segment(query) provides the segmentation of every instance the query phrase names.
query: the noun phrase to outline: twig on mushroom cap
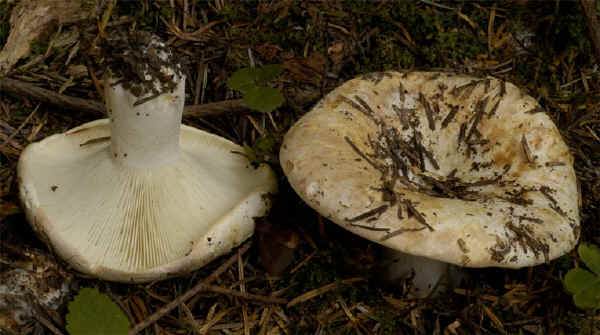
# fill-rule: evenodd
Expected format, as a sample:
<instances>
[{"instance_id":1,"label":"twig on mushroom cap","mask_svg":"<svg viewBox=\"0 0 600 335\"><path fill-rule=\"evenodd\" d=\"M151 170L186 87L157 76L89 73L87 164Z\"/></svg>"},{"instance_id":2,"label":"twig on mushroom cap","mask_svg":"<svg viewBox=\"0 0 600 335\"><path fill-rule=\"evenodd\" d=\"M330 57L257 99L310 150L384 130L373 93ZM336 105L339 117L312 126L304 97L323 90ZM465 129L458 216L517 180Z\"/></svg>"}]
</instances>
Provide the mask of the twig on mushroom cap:
<instances>
[{"instance_id":1,"label":"twig on mushroom cap","mask_svg":"<svg viewBox=\"0 0 600 335\"><path fill-rule=\"evenodd\" d=\"M430 130L435 130L435 122L434 122L432 109L429 103L425 97L422 93L419 93L419 101L423 106L424 107L428 122Z\"/></svg>"},{"instance_id":2,"label":"twig on mushroom cap","mask_svg":"<svg viewBox=\"0 0 600 335\"><path fill-rule=\"evenodd\" d=\"M521 143L526 160L531 164L535 163L535 158L532 153L530 148L529 147L525 134L523 134L521 138Z\"/></svg>"},{"instance_id":3,"label":"twig on mushroom cap","mask_svg":"<svg viewBox=\"0 0 600 335\"><path fill-rule=\"evenodd\" d=\"M358 148L352 141L349 137L345 136L344 138L346 141L359 156L364 159L372 166L376 169L380 170L380 166L379 166L373 162L363 153Z\"/></svg>"},{"instance_id":4,"label":"twig on mushroom cap","mask_svg":"<svg viewBox=\"0 0 600 335\"><path fill-rule=\"evenodd\" d=\"M354 222L362 220L373 216L378 215L384 212L388 209L388 205L382 205L380 206L375 208L359 215L353 218L346 219L346 221L351 223Z\"/></svg>"},{"instance_id":5,"label":"twig on mushroom cap","mask_svg":"<svg viewBox=\"0 0 600 335\"><path fill-rule=\"evenodd\" d=\"M389 234L383 236L380 240L382 242L397 236L403 233L408 232L414 232L421 231L427 229L426 227L422 227L420 228L405 228L399 229L389 233Z\"/></svg>"},{"instance_id":6,"label":"twig on mushroom cap","mask_svg":"<svg viewBox=\"0 0 600 335\"><path fill-rule=\"evenodd\" d=\"M442 128L446 128L448 125L454 118L460 107L457 105L453 106L452 106L450 111L442 123Z\"/></svg>"},{"instance_id":7,"label":"twig on mushroom cap","mask_svg":"<svg viewBox=\"0 0 600 335\"><path fill-rule=\"evenodd\" d=\"M435 230L432 226L428 224L422 215L414 206L410 200L405 200L404 202L408 210L414 215L417 220L418 221L430 231L434 231Z\"/></svg>"},{"instance_id":8,"label":"twig on mushroom cap","mask_svg":"<svg viewBox=\"0 0 600 335\"><path fill-rule=\"evenodd\" d=\"M459 96L459 95L463 98L469 98L471 94L476 86L485 81L482 79L480 80L473 80L466 84L459 86L455 87L450 93L455 96Z\"/></svg>"},{"instance_id":9,"label":"twig on mushroom cap","mask_svg":"<svg viewBox=\"0 0 600 335\"><path fill-rule=\"evenodd\" d=\"M468 142L471 137L474 133L475 132L478 125L481 120L488 102L488 96L483 99L478 101L475 108L473 119L471 126L469 129L468 133L467 133L465 141Z\"/></svg>"}]
</instances>

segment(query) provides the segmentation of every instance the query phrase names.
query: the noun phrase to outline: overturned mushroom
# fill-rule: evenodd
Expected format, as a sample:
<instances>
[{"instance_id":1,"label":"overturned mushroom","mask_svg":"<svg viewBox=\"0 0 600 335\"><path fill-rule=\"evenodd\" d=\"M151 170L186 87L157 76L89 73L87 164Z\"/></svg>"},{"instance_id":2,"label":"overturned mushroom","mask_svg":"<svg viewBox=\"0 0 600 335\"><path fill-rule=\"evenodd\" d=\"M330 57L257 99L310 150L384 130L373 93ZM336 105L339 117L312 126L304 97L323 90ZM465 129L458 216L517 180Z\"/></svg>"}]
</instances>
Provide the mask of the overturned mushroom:
<instances>
[{"instance_id":1,"label":"overturned mushroom","mask_svg":"<svg viewBox=\"0 0 600 335\"><path fill-rule=\"evenodd\" d=\"M545 263L562 255L573 248L579 236L576 177L572 166L573 159L555 126L536 101L513 85L491 77L481 78L440 72L384 73L370 74L348 81L325 97L293 126L284 139L280 155L281 165L293 188L313 208L345 229L403 254L394 272L405 274L420 267L432 274L423 278L416 274L415 285L422 293L434 285L445 269L439 262L468 267L493 267L518 268ZM429 264L421 264L409 255L430 258Z\"/></svg>"},{"instance_id":2,"label":"overturned mushroom","mask_svg":"<svg viewBox=\"0 0 600 335\"><path fill-rule=\"evenodd\" d=\"M254 217L263 216L270 205L266 194L276 191L276 180L270 168L264 165L255 169L244 156L238 154L243 148L225 139L181 124L185 93L185 79L169 50L153 37L137 37L127 48L113 54L129 57L123 61L106 59L111 77L105 79L105 95L110 118L91 122L31 145L24 150L19 162L20 194L29 221L45 242L76 269L105 279L126 282L139 282L162 279L194 270L229 251L254 233ZM137 75L137 81L126 77Z\"/></svg>"}]
</instances>

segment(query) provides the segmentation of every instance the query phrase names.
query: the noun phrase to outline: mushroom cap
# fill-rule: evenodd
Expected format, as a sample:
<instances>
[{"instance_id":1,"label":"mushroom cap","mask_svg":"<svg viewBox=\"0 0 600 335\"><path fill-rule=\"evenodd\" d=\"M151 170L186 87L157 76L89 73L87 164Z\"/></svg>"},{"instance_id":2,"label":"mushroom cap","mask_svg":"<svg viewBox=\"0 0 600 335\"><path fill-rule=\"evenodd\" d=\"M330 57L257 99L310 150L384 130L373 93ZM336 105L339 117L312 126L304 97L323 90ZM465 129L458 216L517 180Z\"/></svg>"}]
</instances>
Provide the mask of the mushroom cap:
<instances>
[{"instance_id":1,"label":"mushroom cap","mask_svg":"<svg viewBox=\"0 0 600 335\"><path fill-rule=\"evenodd\" d=\"M263 216L271 204L266 194L277 191L276 179L271 169L266 164L254 169L245 157L235 152L244 152L241 147L227 140L200 130L182 125L179 137L180 147L179 158L174 163L155 169L126 167L111 158L110 144L111 126L108 118L87 123L61 134L53 135L26 148L19 161L20 195L29 221L47 245L78 270L109 280L125 282L140 282L164 279L194 270L235 248L254 233L254 217Z\"/></svg>"},{"instance_id":2,"label":"mushroom cap","mask_svg":"<svg viewBox=\"0 0 600 335\"><path fill-rule=\"evenodd\" d=\"M536 101L512 84L491 77L483 78L440 72L387 72L369 74L349 81L328 94L293 126L284 138L280 155L280 163L291 185L304 201L324 216L347 230L385 246L402 252L468 267L495 267L518 268L547 262L562 255L575 246L579 235L578 193L572 157L557 128Z\"/></svg>"}]
</instances>

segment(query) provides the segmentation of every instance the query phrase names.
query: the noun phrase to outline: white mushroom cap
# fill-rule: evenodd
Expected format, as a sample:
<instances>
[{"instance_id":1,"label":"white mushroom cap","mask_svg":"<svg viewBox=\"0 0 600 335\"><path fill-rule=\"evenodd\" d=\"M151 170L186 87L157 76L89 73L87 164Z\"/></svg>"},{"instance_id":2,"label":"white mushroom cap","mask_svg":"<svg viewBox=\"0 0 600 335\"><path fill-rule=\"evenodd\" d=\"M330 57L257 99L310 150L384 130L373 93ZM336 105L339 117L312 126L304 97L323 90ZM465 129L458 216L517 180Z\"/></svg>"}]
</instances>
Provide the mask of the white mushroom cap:
<instances>
[{"instance_id":1,"label":"white mushroom cap","mask_svg":"<svg viewBox=\"0 0 600 335\"><path fill-rule=\"evenodd\" d=\"M268 166L262 165L255 169L243 155L241 147L225 139L191 127L180 125L184 95L184 78L178 78L176 89L136 106L138 99L120 85L106 85L107 104L112 120L104 119L87 123L61 134L54 135L27 147L22 154L19 162L20 194L29 221L46 242L64 259L78 270L109 280L128 282L139 282L163 279L194 270L231 250L253 234L255 217L263 216L271 204L266 194L276 192L276 178Z\"/></svg>"},{"instance_id":2,"label":"white mushroom cap","mask_svg":"<svg viewBox=\"0 0 600 335\"><path fill-rule=\"evenodd\" d=\"M182 126L180 135L181 155L175 164L153 171L121 166L110 158L110 141L79 146L83 143L110 136L110 122L106 119L91 122L31 145L23 152L20 162L21 195L29 221L53 250L78 270L109 280L131 282L138 282L162 279L194 270L231 250L253 234L255 217L263 216L270 205L264 194L277 191L275 177L268 167L251 168L245 157L233 152L244 150L232 142L188 126Z\"/></svg>"},{"instance_id":3,"label":"white mushroom cap","mask_svg":"<svg viewBox=\"0 0 600 335\"><path fill-rule=\"evenodd\" d=\"M535 100L511 84L492 78L476 78L464 75L430 72L395 73L387 72L370 74L347 82L327 95L294 125L285 137L280 154L281 165L293 188L310 206L340 226L367 239L405 253L468 267L499 267L516 268L544 263L562 255L573 248L579 236L578 196L572 156L552 121Z\"/></svg>"}]
</instances>

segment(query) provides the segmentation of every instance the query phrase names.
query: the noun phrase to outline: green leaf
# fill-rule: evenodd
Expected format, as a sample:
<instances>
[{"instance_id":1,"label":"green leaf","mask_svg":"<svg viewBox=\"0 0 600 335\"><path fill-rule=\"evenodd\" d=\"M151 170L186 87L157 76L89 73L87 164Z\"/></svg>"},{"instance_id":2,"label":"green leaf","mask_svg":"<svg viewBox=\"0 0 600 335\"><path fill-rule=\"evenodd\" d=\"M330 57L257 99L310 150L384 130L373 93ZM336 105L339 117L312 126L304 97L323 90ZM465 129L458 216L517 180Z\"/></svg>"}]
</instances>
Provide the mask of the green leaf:
<instances>
[{"instance_id":1,"label":"green leaf","mask_svg":"<svg viewBox=\"0 0 600 335\"><path fill-rule=\"evenodd\" d=\"M578 248L578 253L581 258L587 267L593 272L598 275L600 275L600 250L597 246L590 244L581 244Z\"/></svg>"},{"instance_id":2,"label":"green leaf","mask_svg":"<svg viewBox=\"0 0 600 335\"><path fill-rule=\"evenodd\" d=\"M600 278L596 276L590 272L581 268L575 268L568 271L564 279L564 283L565 287L570 293L575 294L586 291L595 281L600 281Z\"/></svg>"},{"instance_id":3,"label":"green leaf","mask_svg":"<svg viewBox=\"0 0 600 335\"><path fill-rule=\"evenodd\" d=\"M245 94L250 90L256 87L256 83L266 83L278 77L283 70L283 66L279 64L272 64L257 68L244 68L234 72L226 84L229 88L240 91Z\"/></svg>"},{"instance_id":4,"label":"green leaf","mask_svg":"<svg viewBox=\"0 0 600 335\"><path fill-rule=\"evenodd\" d=\"M246 91L244 97L244 101L250 109L256 110L264 113L268 113L274 110L278 107L282 105L284 101L283 95L276 89L269 87L255 87L247 92Z\"/></svg>"},{"instance_id":5,"label":"green leaf","mask_svg":"<svg viewBox=\"0 0 600 335\"><path fill-rule=\"evenodd\" d=\"M255 81L258 83L266 83L276 78L280 75L283 70L283 66L279 64L271 64L255 69Z\"/></svg>"},{"instance_id":6,"label":"green leaf","mask_svg":"<svg viewBox=\"0 0 600 335\"><path fill-rule=\"evenodd\" d=\"M256 87L255 80L255 69L251 68L243 68L233 73L232 75L226 83L227 86L232 89L237 90L245 94L250 90Z\"/></svg>"},{"instance_id":7,"label":"green leaf","mask_svg":"<svg viewBox=\"0 0 600 335\"><path fill-rule=\"evenodd\" d=\"M275 142L272 137L261 137L255 142L254 147L258 152L265 153L271 152Z\"/></svg>"},{"instance_id":8,"label":"green leaf","mask_svg":"<svg viewBox=\"0 0 600 335\"><path fill-rule=\"evenodd\" d=\"M96 288L82 288L73 301L69 303L67 317L66 315L67 324L66 328L70 335L90 335L99 334L124 335L128 333L129 326L129 322L126 316L119 306L115 303L107 296L100 293Z\"/></svg>"},{"instance_id":9,"label":"green leaf","mask_svg":"<svg viewBox=\"0 0 600 335\"><path fill-rule=\"evenodd\" d=\"M253 163L259 162L258 161L257 155L256 153L248 144L244 143L243 146L244 151L247 156L248 160Z\"/></svg>"},{"instance_id":10,"label":"green leaf","mask_svg":"<svg viewBox=\"0 0 600 335\"><path fill-rule=\"evenodd\" d=\"M598 279L593 284L584 291L574 295L573 299L576 306L582 309L595 309L600 308L600 279Z\"/></svg>"}]
</instances>

